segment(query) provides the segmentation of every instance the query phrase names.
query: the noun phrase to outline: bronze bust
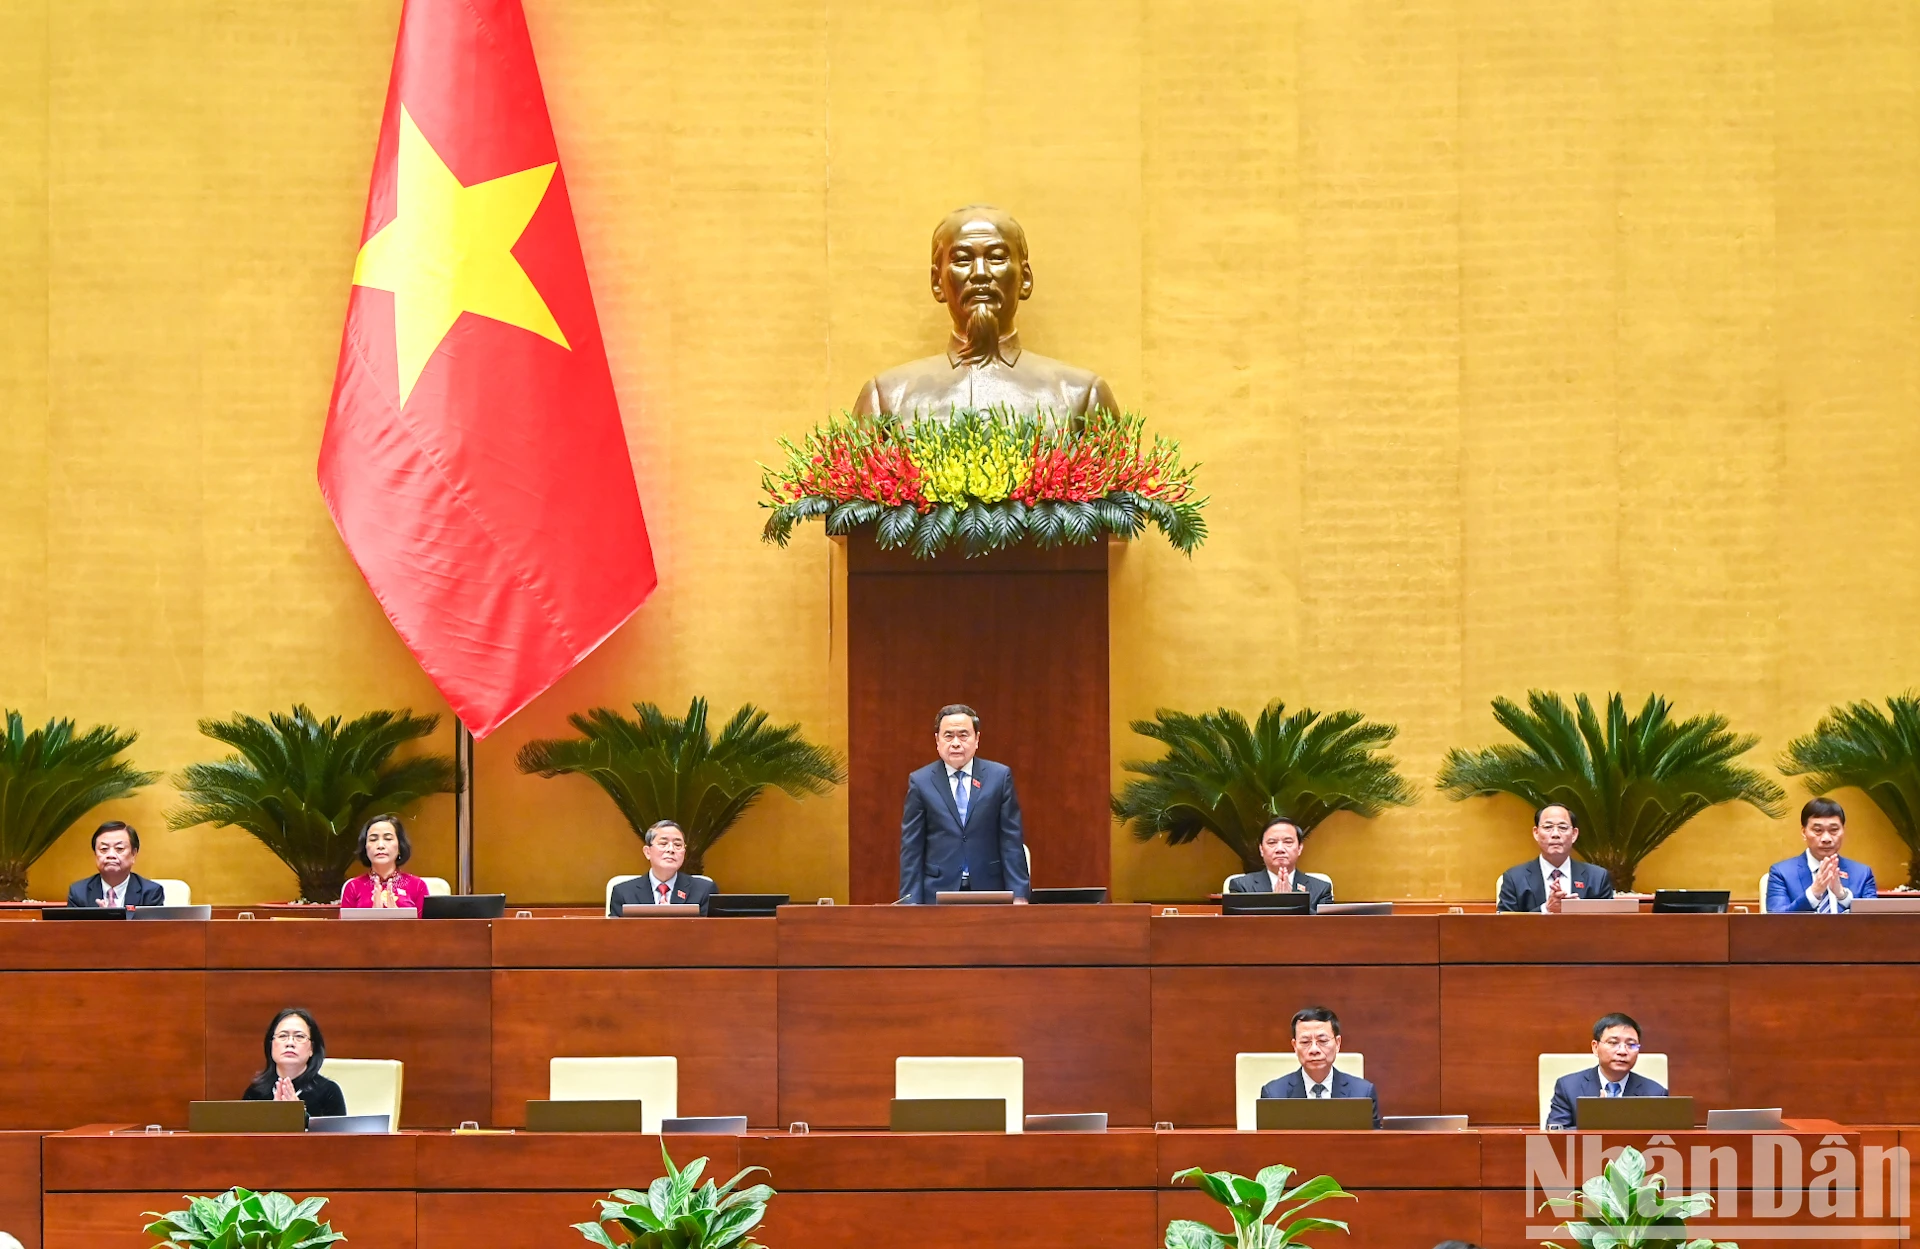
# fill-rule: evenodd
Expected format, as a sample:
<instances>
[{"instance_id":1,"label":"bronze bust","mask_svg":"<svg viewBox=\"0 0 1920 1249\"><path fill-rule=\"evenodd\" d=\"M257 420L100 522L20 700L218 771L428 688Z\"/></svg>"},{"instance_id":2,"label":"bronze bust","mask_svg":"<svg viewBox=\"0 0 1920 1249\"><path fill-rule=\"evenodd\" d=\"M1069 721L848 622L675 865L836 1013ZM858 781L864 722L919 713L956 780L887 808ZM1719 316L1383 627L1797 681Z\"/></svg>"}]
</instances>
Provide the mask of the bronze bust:
<instances>
[{"instance_id":1,"label":"bronze bust","mask_svg":"<svg viewBox=\"0 0 1920 1249\"><path fill-rule=\"evenodd\" d=\"M948 214L935 229L932 244L931 286L934 299L947 305L953 329L946 352L906 363L876 375L861 388L854 413L943 421L955 410L1003 408L1022 414L1078 421L1093 410L1119 411L1112 390L1098 374L1023 349L1014 325L1019 303L1032 295L1033 279L1024 231L1008 213L988 205L971 205Z\"/></svg>"}]
</instances>

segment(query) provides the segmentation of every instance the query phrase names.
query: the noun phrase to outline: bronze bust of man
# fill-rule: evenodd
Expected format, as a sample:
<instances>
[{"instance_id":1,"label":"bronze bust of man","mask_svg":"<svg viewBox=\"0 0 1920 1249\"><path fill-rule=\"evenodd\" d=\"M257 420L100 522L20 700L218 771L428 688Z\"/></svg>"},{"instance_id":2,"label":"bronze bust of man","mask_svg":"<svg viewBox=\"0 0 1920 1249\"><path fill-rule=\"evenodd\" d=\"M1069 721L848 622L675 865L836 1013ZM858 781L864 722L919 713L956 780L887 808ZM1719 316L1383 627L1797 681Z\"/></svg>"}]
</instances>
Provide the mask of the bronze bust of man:
<instances>
[{"instance_id":1,"label":"bronze bust of man","mask_svg":"<svg viewBox=\"0 0 1920 1249\"><path fill-rule=\"evenodd\" d=\"M1002 407L1023 414L1076 421L1095 410L1119 411L1111 389L1099 375L1023 349L1014 325L1019 303L1032 295L1033 279L1024 231L1009 214L988 205L971 205L946 215L933 234L931 278L933 298L947 305L953 330L945 353L913 361L880 373L862 386L854 413L944 421L956 410Z\"/></svg>"}]
</instances>

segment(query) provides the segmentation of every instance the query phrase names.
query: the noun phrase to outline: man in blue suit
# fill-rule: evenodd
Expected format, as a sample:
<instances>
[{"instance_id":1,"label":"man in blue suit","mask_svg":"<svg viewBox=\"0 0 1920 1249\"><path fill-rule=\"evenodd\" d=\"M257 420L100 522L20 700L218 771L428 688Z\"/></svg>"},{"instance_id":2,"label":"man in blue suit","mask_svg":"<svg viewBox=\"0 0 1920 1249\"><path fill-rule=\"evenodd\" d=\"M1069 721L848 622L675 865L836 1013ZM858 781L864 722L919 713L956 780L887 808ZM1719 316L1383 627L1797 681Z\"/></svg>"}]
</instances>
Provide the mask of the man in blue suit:
<instances>
[{"instance_id":1,"label":"man in blue suit","mask_svg":"<svg viewBox=\"0 0 1920 1249\"><path fill-rule=\"evenodd\" d=\"M1845 810L1837 801L1824 797L1812 799L1802 807L1801 822L1806 849L1803 854L1776 864L1770 869L1764 907L1769 914L1794 912L1838 914L1849 912L1855 899L1877 897L1877 886L1871 869L1865 864L1842 857L1839 852L1845 835Z\"/></svg>"},{"instance_id":2,"label":"man in blue suit","mask_svg":"<svg viewBox=\"0 0 1920 1249\"><path fill-rule=\"evenodd\" d=\"M1020 809L1010 768L978 757L980 720L971 707L957 704L943 707L937 716L936 741L938 760L910 774L901 827L899 902L931 905L942 891L1011 891L1016 903L1026 903L1030 894Z\"/></svg>"},{"instance_id":3,"label":"man in blue suit","mask_svg":"<svg viewBox=\"0 0 1920 1249\"><path fill-rule=\"evenodd\" d=\"M1630 1016L1615 1012L1603 1016L1594 1024L1592 1046L1597 1066L1561 1077L1556 1083L1547 1118L1547 1127L1574 1128L1578 1098L1583 1097L1665 1097L1668 1091L1654 1080L1632 1073L1641 1051L1640 1028Z\"/></svg>"},{"instance_id":4,"label":"man in blue suit","mask_svg":"<svg viewBox=\"0 0 1920 1249\"><path fill-rule=\"evenodd\" d=\"M1260 1090L1260 1098L1368 1098L1372 1104L1373 1127L1380 1128L1380 1115L1376 1090L1372 1083L1336 1070L1334 1064L1342 1046L1338 1017L1329 1008L1314 1006L1299 1010L1292 1018L1292 1046L1301 1065L1296 1071L1267 1083Z\"/></svg>"}]
</instances>

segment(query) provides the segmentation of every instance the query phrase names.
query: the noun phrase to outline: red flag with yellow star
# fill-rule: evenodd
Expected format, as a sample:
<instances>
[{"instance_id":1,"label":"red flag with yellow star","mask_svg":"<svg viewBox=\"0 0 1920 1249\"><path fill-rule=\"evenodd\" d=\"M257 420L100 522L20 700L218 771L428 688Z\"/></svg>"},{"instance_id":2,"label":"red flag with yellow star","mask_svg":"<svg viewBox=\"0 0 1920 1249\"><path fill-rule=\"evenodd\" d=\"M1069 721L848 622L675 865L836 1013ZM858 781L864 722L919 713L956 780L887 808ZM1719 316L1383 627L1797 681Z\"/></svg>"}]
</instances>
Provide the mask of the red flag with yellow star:
<instances>
[{"instance_id":1,"label":"red flag with yellow star","mask_svg":"<svg viewBox=\"0 0 1920 1249\"><path fill-rule=\"evenodd\" d=\"M399 634L456 713L477 737L497 727L596 648L638 608L657 582L647 532L564 179L520 0L405 0L319 469L320 486L343 540Z\"/></svg>"}]
</instances>

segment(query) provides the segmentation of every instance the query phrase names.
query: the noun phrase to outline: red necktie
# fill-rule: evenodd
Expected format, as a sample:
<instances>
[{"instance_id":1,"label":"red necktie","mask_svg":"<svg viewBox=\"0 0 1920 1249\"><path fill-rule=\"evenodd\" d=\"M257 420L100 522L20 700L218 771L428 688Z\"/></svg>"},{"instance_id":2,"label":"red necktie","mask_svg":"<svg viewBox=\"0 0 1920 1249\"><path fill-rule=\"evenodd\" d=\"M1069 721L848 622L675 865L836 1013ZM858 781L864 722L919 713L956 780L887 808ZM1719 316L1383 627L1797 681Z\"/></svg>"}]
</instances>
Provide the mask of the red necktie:
<instances>
[{"instance_id":1,"label":"red necktie","mask_svg":"<svg viewBox=\"0 0 1920 1249\"><path fill-rule=\"evenodd\" d=\"M659 898L659 904L666 904L670 888L670 884L667 882L658 883L657 890Z\"/></svg>"}]
</instances>

